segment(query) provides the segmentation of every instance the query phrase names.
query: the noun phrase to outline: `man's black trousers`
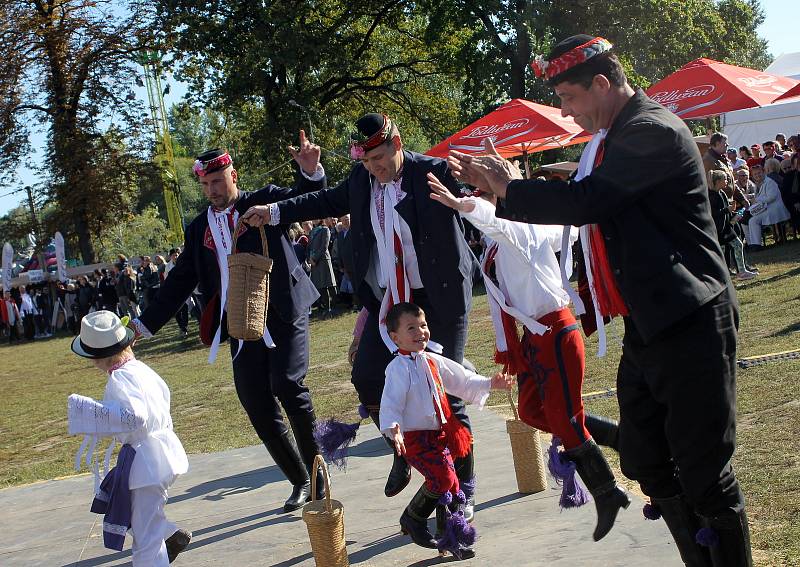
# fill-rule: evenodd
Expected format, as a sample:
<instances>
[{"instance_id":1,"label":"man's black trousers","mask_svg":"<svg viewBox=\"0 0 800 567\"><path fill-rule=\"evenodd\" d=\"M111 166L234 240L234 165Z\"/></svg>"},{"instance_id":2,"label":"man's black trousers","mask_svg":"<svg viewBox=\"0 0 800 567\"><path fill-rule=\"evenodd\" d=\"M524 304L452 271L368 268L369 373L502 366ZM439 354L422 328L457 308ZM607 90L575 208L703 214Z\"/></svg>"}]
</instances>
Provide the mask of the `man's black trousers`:
<instances>
[{"instance_id":1,"label":"man's black trousers","mask_svg":"<svg viewBox=\"0 0 800 567\"><path fill-rule=\"evenodd\" d=\"M263 340L243 342L241 350L233 361L234 382L239 399L260 439L265 442L283 435L288 430L282 416L281 405L287 415L298 415L313 412L313 407L309 391L304 383L308 362L308 317L304 314L290 322L283 321L270 305L267 321L267 327L275 343L276 348L268 348ZM236 353L239 341L231 339L231 354Z\"/></svg>"},{"instance_id":2,"label":"man's black trousers","mask_svg":"<svg viewBox=\"0 0 800 567\"><path fill-rule=\"evenodd\" d=\"M622 473L639 482L644 493L655 498L667 498L683 493L699 514L712 516L729 511L741 511L744 506L743 497L731 465L735 444L736 395L736 346L738 322L738 307L731 291L727 290L646 344L627 317L622 359L619 367L617 381L621 420L619 435Z\"/></svg>"}]
</instances>

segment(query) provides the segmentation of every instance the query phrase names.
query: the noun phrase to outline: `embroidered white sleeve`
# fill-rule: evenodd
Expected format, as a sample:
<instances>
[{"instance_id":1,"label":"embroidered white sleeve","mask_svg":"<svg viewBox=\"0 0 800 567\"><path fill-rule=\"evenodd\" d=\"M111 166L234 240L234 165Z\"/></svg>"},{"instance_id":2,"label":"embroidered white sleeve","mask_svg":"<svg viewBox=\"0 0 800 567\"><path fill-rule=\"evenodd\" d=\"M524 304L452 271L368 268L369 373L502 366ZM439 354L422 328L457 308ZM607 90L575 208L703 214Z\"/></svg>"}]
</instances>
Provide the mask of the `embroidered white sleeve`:
<instances>
[{"instance_id":1,"label":"embroidered white sleeve","mask_svg":"<svg viewBox=\"0 0 800 567\"><path fill-rule=\"evenodd\" d=\"M406 404L406 399L410 383L408 372L408 367L401 358L396 358L386 367L386 378L381 400L380 411L380 429L383 434L391 435L391 429L398 424L402 433L405 429L403 417Z\"/></svg>"},{"instance_id":2,"label":"embroidered white sleeve","mask_svg":"<svg viewBox=\"0 0 800 567\"><path fill-rule=\"evenodd\" d=\"M435 357L443 384L447 393L461 398L468 403L476 405L482 409L489 395L491 384L491 379L471 371L454 361L443 356L431 355Z\"/></svg>"},{"instance_id":3,"label":"embroidered white sleeve","mask_svg":"<svg viewBox=\"0 0 800 567\"><path fill-rule=\"evenodd\" d=\"M138 334L142 337L147 338L152 338L153 334L150 331L138 318L134 318L131 322L136 329Z\"/></svg>"},{"instance_id":4,"label":"embroidered white sleeve","mask_svg":"<svg viewBox=\"0 0 800 567\"><path fill-rule=\"evenodd\" d=\"M273 226L280 224L280 210L277 203L272 203L268 205L269 209L270 217L269 225Z\"/></svg>"},{"instance_id":5,"label":"embroidered white sleeve","mask_svg":"<svg viewBox=\"0 0 800 567\"><path fill-rule=\"evenodd\" d=\"M318 181L322 179L325 175L324 167L319 162L316 169L314 173L310 175L308 174L301 168L301 174L307 179L311 181Z\"/></svg>"},{"instance_id":6,"label":"embroidered white sleeve","mask_svg":"<svg viewBox=\"0 0 800 567\"><path fill-rule=\"evenodd\" d=\"M130 409L112 401L100 402L92 398L76 394L71 394L68 399L68 431L69 435L85 433L103 436L131 432L144 428L144 420Z\"/></svg>"}]
</instances>

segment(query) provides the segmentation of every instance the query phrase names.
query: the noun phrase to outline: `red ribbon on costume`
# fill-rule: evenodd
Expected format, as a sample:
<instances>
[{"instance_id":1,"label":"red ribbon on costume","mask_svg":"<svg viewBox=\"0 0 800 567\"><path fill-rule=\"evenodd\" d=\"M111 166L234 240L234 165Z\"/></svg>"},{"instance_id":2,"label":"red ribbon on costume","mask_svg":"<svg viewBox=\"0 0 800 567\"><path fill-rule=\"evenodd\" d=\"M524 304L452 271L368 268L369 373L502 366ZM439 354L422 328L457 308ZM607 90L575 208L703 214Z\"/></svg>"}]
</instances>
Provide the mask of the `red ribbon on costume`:
<instances>
[{"instance_id":1,"label":"red ribbon on costume","mask_svg":"<svg viewBox=\"0 0 800 567\"><path fill-rule=\"evenodd\" d=\"M452 412L440 377L438 372L438 368L434 360L426 356L425 358L429 366L438 395L442 412L443 430L445 434L447 447L454 458L458 458L466 456L469 452L472 441L472 434L464 425L461 421L452 416ZM436 407L436 401L434 398L434 407Z\"/></svg>"},{"instance_id":2,"label":"red ribbon on costume","mask_svg":"<svg viewBox=\"0 0 800 567\"><path fill-rule=\"evenodd\" d=\"M503 352L495 348L494 361L499 364L503 365L505 373L509 373L513 375L517 375L526 369L521 340L518 331L516 319L501 308L500 307L501 319L507 350ZM499 249L499 245L494 244L487 253L486 268L487 275L495 264L495 257Z\"/></svg>"},{"instance_id":3,"label":"red ribbon on costume","mask_svg":"<svg viewBox=\"0 0 800 567\"><path fill-rule=\"evenodd\" d=\"M599 312L603 317L611 317L619 315L628 316L627 308L619 290L611 268L601 229L596 223L589 226L590 254L591 266ZM604 156L604 139L598 147L594 162L594 168L600 165Z\"/></svg>"}]
</instances>

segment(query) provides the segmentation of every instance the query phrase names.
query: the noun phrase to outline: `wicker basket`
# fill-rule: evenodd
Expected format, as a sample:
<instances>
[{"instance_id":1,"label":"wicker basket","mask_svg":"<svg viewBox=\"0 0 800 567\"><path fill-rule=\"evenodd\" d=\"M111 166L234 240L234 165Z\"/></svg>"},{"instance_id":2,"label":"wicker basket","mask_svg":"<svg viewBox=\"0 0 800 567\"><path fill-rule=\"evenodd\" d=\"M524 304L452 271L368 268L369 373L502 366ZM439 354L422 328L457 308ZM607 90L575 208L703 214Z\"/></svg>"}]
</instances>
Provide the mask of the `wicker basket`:
<instances>
[{"instance_id":1,"label":"wicker basket","mask_svg":"<svg viewBox=\"0 0 800 567\"><path fill-rule=\"evenodd\" d=\"M303 507L302 518L306 523L315 562L317 567L349 567L345 538L344 511L341 502L330 498L330 486L328 469L321 455L316 455L311 473L311 490L312 500ZM320 466L322 468L325 486L325 500L315 500L316 493L317 471Z\"/></svg>"},{"instance_id":2,"label":"wicker basket","mask_svg":"<svg viewBox=\"0 0 800 567\"><path fill-rule=\"evenodd\" d=\"M528 425L519 419L519 415L510 390L508 390L508 399L515 419L506 421L507 431L510 438L513 459L518 489L520 493L528 494L540 492L547 488L547 477L540 438L540 431Z\"/></svg>"},{"instance_id":3,"label":"wicker basket","mask_svg":"<svg viewBox=\"0 0 800 567\"><path fill-rule=\"evenodd\" d=\"M269 275L274 261L270 258L265 232L263 226L259 228L262 244L263 255L252 253L232 253L227 257L229 273L226 308L228 333L231 337L250 341L262 339L266 322L269 298ZM241 220L238 221L233 238L233 250L235 251Z\"/></svg>"}]
</instances>

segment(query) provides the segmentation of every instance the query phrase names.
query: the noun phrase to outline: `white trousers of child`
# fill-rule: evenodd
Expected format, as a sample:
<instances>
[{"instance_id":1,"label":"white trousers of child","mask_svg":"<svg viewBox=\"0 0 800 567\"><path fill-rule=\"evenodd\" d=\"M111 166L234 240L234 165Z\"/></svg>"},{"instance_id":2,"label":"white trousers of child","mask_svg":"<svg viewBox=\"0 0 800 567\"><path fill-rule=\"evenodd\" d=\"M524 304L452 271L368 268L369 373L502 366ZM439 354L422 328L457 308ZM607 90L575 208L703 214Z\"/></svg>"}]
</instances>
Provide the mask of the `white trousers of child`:
<instances>
[{"instance_id":1,"label":"white trousers of child","mask_svg":"<svg viewBox=\"0 0 800 567\"><path fill-rule=\"evenodd\" d=\"M164 540L173 534L177 529L175 524L167 520L164 509L167 499L167 492L165 487L154 485L131 490L131 504L132 508L131 531L133 537L132 552L132 562L134 567L167 567L169 563Z\"/></svg>"}]
</instances>

